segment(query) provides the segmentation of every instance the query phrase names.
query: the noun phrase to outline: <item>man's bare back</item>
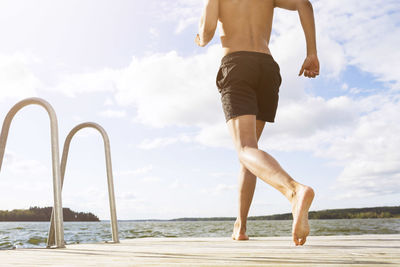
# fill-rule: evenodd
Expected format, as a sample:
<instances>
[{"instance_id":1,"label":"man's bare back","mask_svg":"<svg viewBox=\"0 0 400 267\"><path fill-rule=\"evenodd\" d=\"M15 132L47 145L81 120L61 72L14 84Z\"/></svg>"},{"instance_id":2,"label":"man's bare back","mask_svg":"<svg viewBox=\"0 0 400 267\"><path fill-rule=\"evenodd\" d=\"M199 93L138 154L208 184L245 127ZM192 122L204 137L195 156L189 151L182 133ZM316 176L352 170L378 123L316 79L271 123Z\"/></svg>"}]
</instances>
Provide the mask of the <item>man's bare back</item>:
<instances>
[{"instance_id":1,"label":"man's bare back","mask_svg":"<svg viewBox=\"0 0 400 267\"><path fill-rule=\"evenodd\" d=\"M317 55L314 19L312 5L308 0L207 0L206 3L203 16L201 17L199 33L196 37L195 42L200 46L204 46L211 41L215 33L218 21L221 21L220 37L224 55L237 51L251 51L271 54L269 46L274 10L274 8L282 8L287 10L298 11L300 19L305 35L307 47L307 56L299 72L299 76L303 74L307 77L314 78L319 74L319 63Z\"/></svg>"},{"instance_id":2,"label":"man's bare back","mask_svg":"<svg viewBox=\"0 0 400 267\"><path fill-rule=\"evenodd\" d=\"M253 51L271 54L268 46L270 38L273 17L274 5L274 1L258 0L247 1L239 0L219 0L219 20L221 24L220 34L221 42L225 55L237 51Z\"/></svg>"}]
</instances>

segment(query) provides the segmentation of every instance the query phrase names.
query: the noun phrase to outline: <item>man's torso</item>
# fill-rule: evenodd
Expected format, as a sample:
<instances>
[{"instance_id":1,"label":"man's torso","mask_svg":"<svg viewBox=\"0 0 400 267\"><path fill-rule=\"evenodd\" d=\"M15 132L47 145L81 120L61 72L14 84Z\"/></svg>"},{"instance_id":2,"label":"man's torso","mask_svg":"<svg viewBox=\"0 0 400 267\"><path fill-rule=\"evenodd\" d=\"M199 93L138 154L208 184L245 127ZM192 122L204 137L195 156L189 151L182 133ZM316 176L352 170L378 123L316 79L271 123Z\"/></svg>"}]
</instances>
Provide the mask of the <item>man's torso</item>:
<instances>
[{"instance_id":1,"label":"man's torso","mask_svg":"<svg viewBox=\"0 0 400 267\"><path fill-rule=\"evenodd\" d=\"M219 20L221 23L220 35L222 46L224 51L224 55L237 51L252 51L271 54L268 46L271 32L274 7L274 0L219 0Z\"/></svg>"}]
</instances>

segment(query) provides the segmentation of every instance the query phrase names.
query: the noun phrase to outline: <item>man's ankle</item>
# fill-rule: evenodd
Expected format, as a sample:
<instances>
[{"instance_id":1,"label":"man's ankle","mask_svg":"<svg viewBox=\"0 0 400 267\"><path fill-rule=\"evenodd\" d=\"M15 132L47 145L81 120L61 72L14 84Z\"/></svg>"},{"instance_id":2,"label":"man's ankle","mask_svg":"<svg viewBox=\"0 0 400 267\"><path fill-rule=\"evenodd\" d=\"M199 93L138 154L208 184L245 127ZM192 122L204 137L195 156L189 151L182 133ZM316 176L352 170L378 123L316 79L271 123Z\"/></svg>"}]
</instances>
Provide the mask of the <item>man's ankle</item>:
<instances>
[{"instance_id":1,"label":"man's ankle","mask_svg":"<svg viewBox=\"0 0 400 267\"><path fill-rule=\"evenodd\" d=\"M288 190L287 195L286 195L290 202L292 202L295 198L297 194L297 193L303 186L303 185L295 181L292 181L290 184L290 188Z\"/></svg>"},{"instance_id":2,"label":"man's ankle","mask_svg":"<svg viewBox=\"0 0 400 267\"><path fill-rule=\"evenodd\" d=\"M240 230L244 229L245 230L246 228L247 220L245 220L237 218L235 222L235 225L237 228L238 226Z\"/></svg>"}]
</instances>

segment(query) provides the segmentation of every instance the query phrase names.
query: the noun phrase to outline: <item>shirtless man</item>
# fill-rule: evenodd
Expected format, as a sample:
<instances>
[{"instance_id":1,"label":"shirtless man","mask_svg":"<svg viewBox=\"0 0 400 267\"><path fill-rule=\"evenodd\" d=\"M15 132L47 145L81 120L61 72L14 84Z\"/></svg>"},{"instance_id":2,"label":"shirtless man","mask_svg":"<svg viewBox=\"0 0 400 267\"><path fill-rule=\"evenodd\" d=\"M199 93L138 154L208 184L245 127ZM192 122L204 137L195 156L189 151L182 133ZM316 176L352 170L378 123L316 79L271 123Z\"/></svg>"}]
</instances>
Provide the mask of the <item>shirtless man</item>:
<instances>
[{"instance_id":1,"label":"shirtless man","mask_svg":"<svg viewBox=\"0 0 400 267\"><path fill-rule=\"evenodd\" d=\"M316 48L315 28L312 4L307 0L206 0L204 11L200 21L199 32L195 39L196 44L202 47L206 46L213 37L219 20L222 26L220 37L224 53L218 73L216 83L220 94L226 121L238 155L241 167L239 178L239 214L235 222L232 236L233 240L247 240L246 227L248 213L254 193L257 177L280 191L291 203L293 216L292 235L295 245L303 245L309 233L308 211L314 197L313 189L294 180L279 164L272 156L258 148L258 142L266 121L274 122L278 101L278 96L281 79L279 66L274 60L268 47L272 24L274 7L282 8L298 12L305 35L307 47L307 56L298 74L310 78L315 78L319 73L319 64Z\"/></svg>"}]
</instances>

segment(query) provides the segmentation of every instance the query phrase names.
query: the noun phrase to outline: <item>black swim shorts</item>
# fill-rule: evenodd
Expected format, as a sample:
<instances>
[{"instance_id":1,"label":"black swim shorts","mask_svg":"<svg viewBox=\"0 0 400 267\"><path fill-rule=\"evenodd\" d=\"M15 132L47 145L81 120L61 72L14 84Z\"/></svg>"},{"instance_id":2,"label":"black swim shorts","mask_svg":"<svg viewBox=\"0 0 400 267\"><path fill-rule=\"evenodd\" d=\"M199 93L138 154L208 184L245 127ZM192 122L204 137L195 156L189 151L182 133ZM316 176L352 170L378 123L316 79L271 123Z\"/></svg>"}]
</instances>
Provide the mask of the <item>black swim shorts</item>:
<instances>
[{"instance_id":1,"label":"black swim shorts","mask_svg":"<svg viewBox=\"0 0 400 267\"><path fill-rule=\"evenodd\" d=\"M269 122L274 122L279 98L279 89L282 80L279 66L272 56L265 53L246 51L239 51L228 54L221 59L221 65L217 75L216 82L219 91L221 95L222 104L225 115L226 122L232 118L242 115L251 114L256 115L256 119Z\"/></svg>"}]
</instances>

